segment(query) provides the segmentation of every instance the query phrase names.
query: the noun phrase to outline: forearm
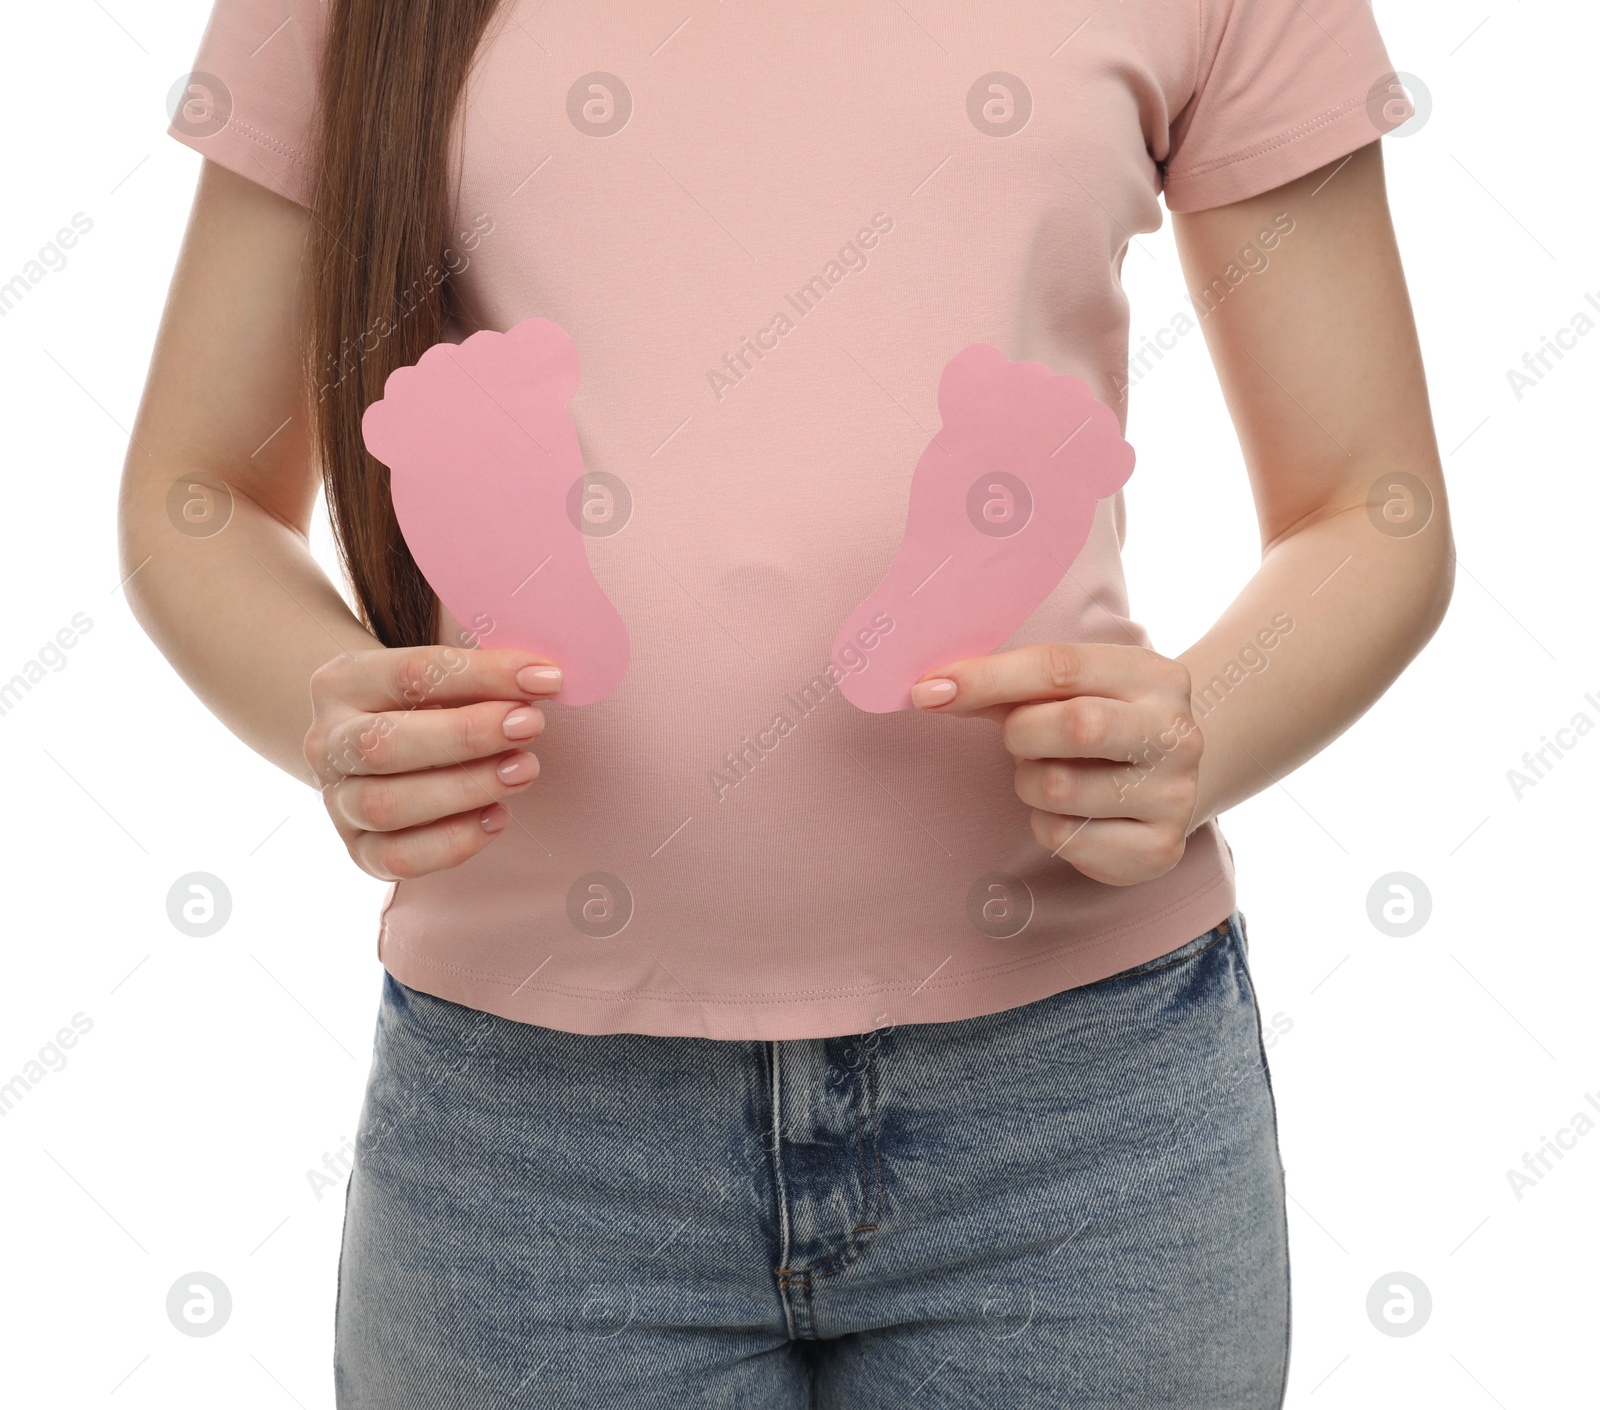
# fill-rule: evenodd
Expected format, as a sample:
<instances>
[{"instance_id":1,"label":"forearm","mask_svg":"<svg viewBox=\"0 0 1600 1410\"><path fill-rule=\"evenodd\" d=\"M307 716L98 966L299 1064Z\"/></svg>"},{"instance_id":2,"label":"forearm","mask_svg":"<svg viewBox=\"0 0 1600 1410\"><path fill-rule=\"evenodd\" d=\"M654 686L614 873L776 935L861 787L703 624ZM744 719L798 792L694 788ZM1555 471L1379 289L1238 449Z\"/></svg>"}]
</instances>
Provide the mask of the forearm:
<instances>
[{"instance_id":1,"label":"forearm","mask_svg":"<svg viewBox=\"0 0 1600 1410\"><path fill-rule=\"evenodd\" d=\"M1450 598L1454 560L1447 523L1441 511L1420 533L1392 538L1375 529L1363 504L1323 518L1277 541L1264 556L1259 569L1214 626L1178 658L1191 673L1194 718L1203 735L1199 796L1192 829L1274 783L1321 750L1360 717L1386 690L1436 630Z\"/></svg>"},{"instance_id":2,"label":"forearm","mask_svg":"<svg viewBox=\"0 0 1600 1410\"><path fill-rule=\"evenodd\" d=\"M131 474L124 480L120 526L121 570L129 603L141 625L197 696L244 742L295 777L316 786L301 749L311 719L310 678L317 667L342 652L373 649L381 645L361 625L313 557L303 536L236 491L225 528L205 537L183 533L167 518L167 488L183 471L170 466L163 476Z\"/></svg>"},{"instance_id":3,"label":"forearm","mask_svg":"<svg viewBox=\"0 0 1600 1410\"><path fill-rule=\"evenodd\" d=\"M244 742L300 780L315 781L301 750L311 718L310 678L317 667L340 654L378 648L310 553L307 538L318 490L302 360L304 332L304 250L308 217L304 209L209 161L202 173L125 461L119 505L119 548L126 595L139 622L199 698Z\"/></svg>"}]
</instances>

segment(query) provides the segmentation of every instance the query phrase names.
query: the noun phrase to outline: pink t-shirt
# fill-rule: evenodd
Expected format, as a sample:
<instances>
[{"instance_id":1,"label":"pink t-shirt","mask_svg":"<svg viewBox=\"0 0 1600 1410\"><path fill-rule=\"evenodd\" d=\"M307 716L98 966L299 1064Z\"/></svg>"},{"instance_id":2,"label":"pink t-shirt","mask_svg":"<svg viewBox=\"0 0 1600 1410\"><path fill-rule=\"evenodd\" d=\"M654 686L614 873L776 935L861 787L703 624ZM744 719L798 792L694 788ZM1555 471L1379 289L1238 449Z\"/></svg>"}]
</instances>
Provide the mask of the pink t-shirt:
<instances>
[{"instance_id":1,"label":"pink t-shirt","mask_svg":"<svg viewBox=\"0 0 1600 1410\"><path fill-rule=\"evenodd\" d=\"M1173 871L1125 889L1092 882L1037 844L994 723L856 709L828 669L835 632L896 555L913 467L941 422L935 398L945 362L975 341L1078 377L1126 423L1129 311L1119 275L1131 236L1159 229L1163 212L1220 206L1268 190L1371 142L1409 115L1366 0L1088 0L1069 11L1048 3L716 5L693 12L652 0L605 5L521 0L492 25L470 85L453 268L471 322L501 331L537 314L566 328L582 358L572 409L587 472L609 476L620 529L586 539L592 569L627 626L633 658L619 690L587 707L548 706L539 777L499 839L466 865L395 885L380 920L379 958L404 983L484 1011L566 1030L773 1040L978 1016L1042 998L1162 955L1227 917L1235 902L1231 855L1215 823L1199 828ZM301 202L306 201L320 0L217 0L173 134L213 160ZM1101 502L1085 549L1006 647L1054 640L1150 644L1130 613L1120 560L1121 492Z\"/></svg>"}]
</instances>

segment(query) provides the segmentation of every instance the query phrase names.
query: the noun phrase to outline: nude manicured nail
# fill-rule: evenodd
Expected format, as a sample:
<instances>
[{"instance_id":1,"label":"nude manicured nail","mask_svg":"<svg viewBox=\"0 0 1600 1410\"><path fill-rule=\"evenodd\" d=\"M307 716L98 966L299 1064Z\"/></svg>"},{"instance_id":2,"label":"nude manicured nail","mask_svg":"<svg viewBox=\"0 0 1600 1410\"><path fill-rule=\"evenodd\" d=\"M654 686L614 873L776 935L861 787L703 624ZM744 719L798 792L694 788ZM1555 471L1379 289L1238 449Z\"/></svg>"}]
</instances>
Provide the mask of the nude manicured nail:
<instances>
[{"instance_id":1,"label":"nude manicured nail","mask_svg":"<svg viewBox=\"0 0 1600 1410\"><path fill-rule=\"evenodd\" d=\"M501 763L496 770L497 775L505 784L516 784L530 780L537 775L538 765L533 755L524 752L515 755Z\"/></svg>"},{"instance_id":2,"label":"nude manicured nail","mask_svg":"<svg viewBox=\"0 0 1600 1410\"><path fill-rule=\"evenodd\" d=\"M541 713L533 707L521 706L508 713L503 722L503 732L506 738L516 740L530 738L539 731L541 724Z\"/></svg>"},{"instance_id":3,"label":"nude manicured nail","mask_svg":"<svg viewBox=\"0 0 1600 1410\"><path fill-rule=\"evenodd\" d=\"M485 832L495 833L503 829L510 820L510 814L506 809L498 805L491 805L480 814L480 824Z\"/></svg>"},{"instance_id":4,"label":"nude manicured nail","mask_svg":"<svg viewBox=\"0 0 1600 1410\"><path fill-rule=\"evenodd\" d=\"M517 673L516 679L519 686L528 693L550 693L560 688L562 673L559 668L551 666L530 666L522 669Z\"/></svg>"},{"instance_id":5,"label":"nude manicured nail","mask_svg":"<svg viewBox=\"0 0 1600 1410\"><path fill-rule=\"evenodd\" d=\"M923 681L915 684L911 687L911 697L913 705L920 708L942 704L954 698L957 692L957 684L952 680L940 678Z\"/></svg>"}]
</instances>

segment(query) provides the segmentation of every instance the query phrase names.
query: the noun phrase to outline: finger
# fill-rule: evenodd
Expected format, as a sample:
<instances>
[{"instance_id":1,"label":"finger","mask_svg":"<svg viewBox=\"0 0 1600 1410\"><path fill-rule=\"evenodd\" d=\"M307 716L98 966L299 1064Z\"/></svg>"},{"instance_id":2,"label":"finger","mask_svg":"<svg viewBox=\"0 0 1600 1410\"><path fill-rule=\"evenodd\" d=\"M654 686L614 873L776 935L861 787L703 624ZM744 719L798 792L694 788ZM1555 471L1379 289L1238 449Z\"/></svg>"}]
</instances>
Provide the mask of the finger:
<instances>
[{"instance_id":1,"label":"finger","mask_svg":"<svg viewBox=\"0 0 1600 1410\"><path fill-rule=\"evenodd\" d=\"M925 674L912 689L913 704L947 714L969 714L998 705L1037 700L1062 699L1088 694L1131 701L1154 684L1176 683L1181 672L1187 690L1187 671L1144 647L1098 643L1044 643L959 661Z\"/></svg>"},{"instance_id":2,"label":"finger","mask_svg":"<svg viewBox=\"0 0 1600 1410\"><path fill-rule=\"evenodd\" d=\"M401 830L492 804L525 791L539 775L538 759L528 751L516 750L463 765L384 776L349 776L326 791L327 804L334 818L351 831L391 832Z\"/></svg>"},{"instance_id":3,"label":"finger","mask_svg":"<svg viewBox=\"0 0 1600 1410\"><path fill-rule=\"evenodd\" d=\"M1181 815L1186 800L1183 791L1184 775L1098 761L1045 760L1020 760L1015 773L1015 790L1021 801L1042 812L1084 819L1121 818L1148 821ZM1192 797L1186 801L1192 814Z\"/></svg>"},{"instance_id":4,"label":"finger","mask_svg":"<svg viewBox=\"0 0 1600 1410\"><path fill-rule=\"evenodd\" d=\"M1143 822L1120 819L1091 819L1064 817L1036 810L1031 815L1033 835L1041 845L1091 879L1108 885L1127 886L1154 879L1171 870L1183 856L1186 840L1179 828L1162 828Z\"/></svg>"},{"instance_id":5,"label":"finger","mask_svg":"<svg viewBox=\"0 0 1600 1410\"><path fill-rule=\"evenodd\" d=\"M1145 755L1156 756L1149 739L1152 720L1148 708L1096 695L1065 700L1034 703L1013 707L1001 725L1001 738L1006 750L1019 759L1093 759L1129 763Z\"/></svg>"},{"instance_id":6,"label":"finger","mask_svg":"<svg viewBox=\"0 0 1600 1410\"><path fill-rule=\"evenodd\" d=\"M399 881L457 866L488 846L511 819L509 812L502 803L483 808L479 808L416 827L392 832L358 832L347 844L351 856L363 870L382 880Z\"/></svg>"},{"instance_id":7,"label":"finger","mask_svg":"<svg viewBox=\"0 0 1600 1410\"><path fill-rule=\"evenodd\" d=\"M509 649L470 649L432 645L349 653L329 661L312 678L313 693L370 712L468 704L484 700L514 700L546 697L561 687L559 667L533 652Z\"/></svg>"},{"instance_id":8,"label":"finger","mask_svg":"<svg viewBox=\"0 0 1600 1410\"><path fill-rule=\"evenodd\" d=\"M307 752L314 755L319 776L327 783L349 775L398 774L449 766L502 753L514 744L523 744L543 731L546 718L537 706L492 699L462 707L354 715L338 723Z\"/></svg>"}]
</instances>

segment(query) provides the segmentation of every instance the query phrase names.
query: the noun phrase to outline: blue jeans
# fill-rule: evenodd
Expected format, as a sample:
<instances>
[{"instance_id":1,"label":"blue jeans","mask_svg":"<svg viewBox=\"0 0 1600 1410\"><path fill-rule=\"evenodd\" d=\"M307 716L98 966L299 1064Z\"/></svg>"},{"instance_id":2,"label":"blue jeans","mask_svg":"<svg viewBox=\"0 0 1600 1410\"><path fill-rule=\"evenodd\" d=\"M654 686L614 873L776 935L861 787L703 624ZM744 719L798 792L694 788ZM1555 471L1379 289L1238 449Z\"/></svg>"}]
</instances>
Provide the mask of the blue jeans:
<instances>
[{"instance_id":1,"label":"blue jeans","mask_svg":"<svg viewBox=\"0 0 1600 1410\"><path fill-rule=\"evenodd\" d=\"M1289 1299L1284 1193L1271 1090L1239 916L1165 956L1102 981L979 1019L887 1029L856 1037L759 1042L565 1033L482 1014L386 979L345 1216L336 1323L337 1404L348 1410L508 1410L512 1407L849 1407L1114 1407L1255 1410L1281 1407L1287 1367Z\"/></svg>"}]
</instances>

